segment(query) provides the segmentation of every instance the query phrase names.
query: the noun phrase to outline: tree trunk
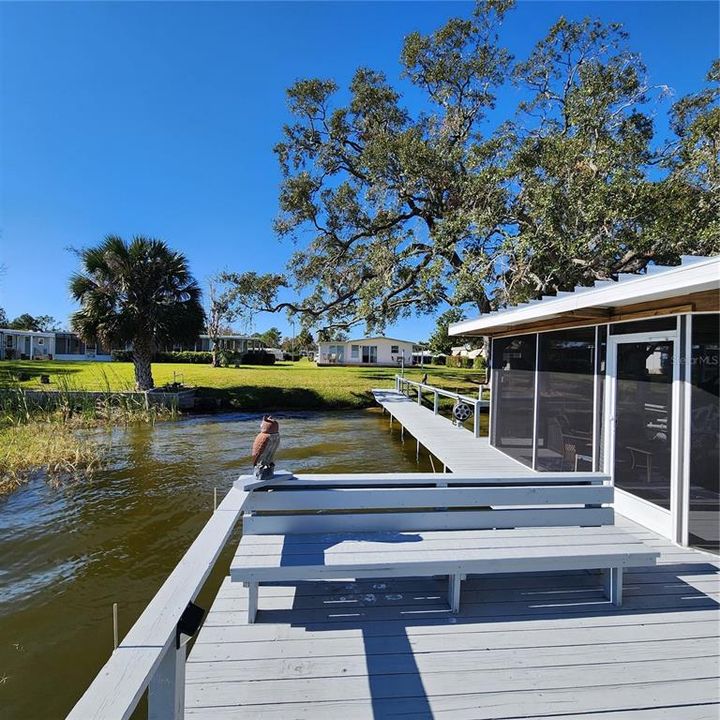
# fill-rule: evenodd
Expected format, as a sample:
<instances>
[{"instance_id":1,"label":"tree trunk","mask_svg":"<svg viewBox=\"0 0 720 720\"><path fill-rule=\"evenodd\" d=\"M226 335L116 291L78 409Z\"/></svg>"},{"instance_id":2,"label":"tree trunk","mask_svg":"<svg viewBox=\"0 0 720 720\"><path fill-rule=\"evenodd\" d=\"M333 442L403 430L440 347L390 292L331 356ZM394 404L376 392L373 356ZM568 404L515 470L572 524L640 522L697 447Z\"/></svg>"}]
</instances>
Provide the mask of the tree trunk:
<instances>
[{"instance_id":1,"label":"tree trunk","mask_svg":"<svg viewBox=\"0 0 720 720\"><path fill-rule=\"evenodd\" d=\"M135 375L136 388L141 391L151 390L154 386L151 368L152 355L152 351L149 345L142 342L135 341L133 351L133 359Z\"/></svg>"},{"instance_id":2,"label":"tree trunk","mask_svg":"<svg viewBox=\"0 0 720 720\"><path fill-rule=\"evenodd\" d=\"M213 341L212 346L212 367L219 367L218 354L218 343L215 341Z\"/></svg>"}]
</instances>

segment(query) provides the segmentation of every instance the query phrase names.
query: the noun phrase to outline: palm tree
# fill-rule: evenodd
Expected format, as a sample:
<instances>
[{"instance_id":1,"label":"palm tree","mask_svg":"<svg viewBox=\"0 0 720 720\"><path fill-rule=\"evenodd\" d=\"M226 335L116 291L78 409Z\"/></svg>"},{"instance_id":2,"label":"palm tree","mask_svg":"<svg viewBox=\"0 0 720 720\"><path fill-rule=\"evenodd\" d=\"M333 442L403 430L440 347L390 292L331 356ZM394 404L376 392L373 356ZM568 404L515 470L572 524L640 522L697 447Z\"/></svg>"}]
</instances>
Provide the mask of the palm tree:
<instances>
[{"instance_id":1,"label":"palm tree","mask_svg":"<svg viewBox=\"0 0 720 720\"><path fill-rule=\"evenodd\" d=\"M82 306L71 318L72 327L85 342L99 342L105 346L132 344L136 385L139 390L148 390L154 387L151 369L152 356L161 345L194 341L203 328L204 314L201 303L201 291L189 270L185 256L170 249L163 241L137 236L129 244L118 236L109 235L99 246L80 251L82 270L70 279L70 293Z\"/></svg>"}]
</instances>

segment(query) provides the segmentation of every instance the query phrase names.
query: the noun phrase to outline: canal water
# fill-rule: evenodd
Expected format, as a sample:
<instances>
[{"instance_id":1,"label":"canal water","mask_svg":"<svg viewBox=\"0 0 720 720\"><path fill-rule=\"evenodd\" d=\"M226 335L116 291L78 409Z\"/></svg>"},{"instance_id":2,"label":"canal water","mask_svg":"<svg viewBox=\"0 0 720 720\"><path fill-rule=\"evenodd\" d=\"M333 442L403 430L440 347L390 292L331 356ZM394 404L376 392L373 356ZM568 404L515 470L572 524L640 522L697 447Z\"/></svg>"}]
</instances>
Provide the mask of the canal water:
<instances>
[{"instance_id":1,"label":"canal water","mask_svg":"<svg viewBox=\"0 0 720 720\"><path fill-rule=\"evenodd\" d=\"M231 414L182 419L176 422L103 431L97 439L108 445L108 465L89 482L69 482L53 488L40 478L0 501L0 719L5 720L48 720L64 717L107 659L112 649L112 602L119 602L120 635L124 635L150 600L212 513L214 487L222 498L239 474L250 472L250 448L259 425L259 415ZM390 472L432 470L426 452L418 465L414 439L402 444L397 427L391 433L387 417L376 411L278 414L282 436L277 467L296 472ZM231 541L197 602L207 608L227 571L233 548Z\"/></svg>"}]
</instances>

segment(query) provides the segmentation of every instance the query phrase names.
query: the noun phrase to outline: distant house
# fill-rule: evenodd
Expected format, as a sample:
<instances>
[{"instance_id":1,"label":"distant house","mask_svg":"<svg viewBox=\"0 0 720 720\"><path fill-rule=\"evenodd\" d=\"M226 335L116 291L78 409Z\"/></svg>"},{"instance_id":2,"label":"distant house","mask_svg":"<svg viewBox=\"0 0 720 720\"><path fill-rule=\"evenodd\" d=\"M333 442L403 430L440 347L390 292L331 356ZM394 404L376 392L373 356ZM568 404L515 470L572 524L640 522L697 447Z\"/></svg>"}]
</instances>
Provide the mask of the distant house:
<instances>
[{"instance_id":1,"label":"distant house","mask_svg":"<svg viewBox=\"0 0 720 720\"><path fill-rule=\"evenodd\" d=\"M261 350L266 348L266 343L256 337L252 337L240 335L227 334L219 336L218 343L220 349L242 353L253 351ZM175 345L171 350L184 351L199 351L208 352L212 350L212 343L208 334L201 334L194 344Z\"/></svg>"},{"instance_id":2,"label":"distant house","mask_svg":"<svg viewBox=\"0 0 720 720\"><path fill-rule=\"evenodd\" d=\"M117 348L107 349L98 344L83 342L77 334L72 332L41 332L0 328L0 359L39 360L60 360L64 361L83 360L108 361L112 359L111 351ZM258 338L238 335L221 335L218 341L220 349L241 353L266 349L266 344ZM199 336L195 343L177 344L173 346L159 349L167 351L210 351L213 346L207 334ZM129 350L132 346L128 345L121 349Z\"/></svg>"},{"instance_id":3,"label":"distant house","mask_svg":"<svg viewBox=\"0 0 720 720\"><path fill-rule=\"evenodd\" d=\"M93 360L106 361L111 359L110 351L95 344L85 344L75 333L63 332L41 332L0 328L0 359L41 360L55 359L60 360Z\"/></svg>"},{"instance_id":4,"label":"distant house","mask_svg":"<svg viewBox=\"0 0 720 720\"><path fill-rule=\"evenodd\" d=\"M420 348L411 341L379 336L343 341L319 342L316 361L319 366L330 365L364 365L387 366L399 366L404 363L408 365L413 364L413 353Z\"/></svg>"}]
</instances>

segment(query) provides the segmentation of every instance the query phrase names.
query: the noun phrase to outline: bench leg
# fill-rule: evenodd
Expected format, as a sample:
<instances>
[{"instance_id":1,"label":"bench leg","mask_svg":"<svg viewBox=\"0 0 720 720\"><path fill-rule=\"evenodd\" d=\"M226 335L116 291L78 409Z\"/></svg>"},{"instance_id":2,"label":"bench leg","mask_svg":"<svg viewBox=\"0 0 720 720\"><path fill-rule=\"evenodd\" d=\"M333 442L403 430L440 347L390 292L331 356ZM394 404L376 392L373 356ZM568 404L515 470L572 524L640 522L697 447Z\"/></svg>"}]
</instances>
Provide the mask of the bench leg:
<instances>
[{"instance_id":1,"label":"bench leg","mask_svg":"<svg viewBox=\"0 0 720 720\"><path fill-rule=\"evenodd\" d=\"M448 600L452 614L456 614L459 612L460 604L460 595L462 575L458 574L451 574L448 579Z\"/></svg>"},{"instance_id":2,"label":"bench leg","mask_svg":"<svg viewBox=\"0 0 720 720\"><path fill-rule=\"evenodd\" d=\"M611 600L612 604L618 607L622 605L623 571L622 567L612 568L605 571L604 582L604 591L606 596Z\"/></svg>"},{"instance_id":3,"label":"bench leg","mask_svg":"<svg viewBox=\"0 0 720 720\"><path fill-rule=\"evenodd\" d=\"M248 590L248 624L252 624L255 622L258 606L258 582L247 582Z\"/></svg>"}]
</instances>

